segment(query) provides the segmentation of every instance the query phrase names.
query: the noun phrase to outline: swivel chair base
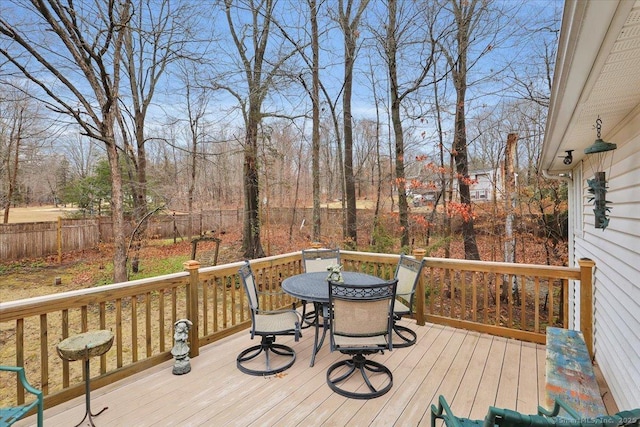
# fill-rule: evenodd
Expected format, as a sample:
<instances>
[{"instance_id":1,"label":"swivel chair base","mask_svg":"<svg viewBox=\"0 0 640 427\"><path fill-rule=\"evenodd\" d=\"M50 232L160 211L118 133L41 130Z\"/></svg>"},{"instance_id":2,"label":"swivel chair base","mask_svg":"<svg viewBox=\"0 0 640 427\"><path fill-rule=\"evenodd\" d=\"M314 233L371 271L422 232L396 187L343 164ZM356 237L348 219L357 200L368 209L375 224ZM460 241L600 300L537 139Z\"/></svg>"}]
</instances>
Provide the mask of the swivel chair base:
<instances>
[{"instance_id":1,"label":"swivel chair base","mask_svg":"<svg viewBox=\"0 0 640 427\"><path fill-rule=\"evenodd\" d=\"M394 324L393 329L395 333L394 335L400 338L401 341L394 340L393 345L394 348L402 348L411 346L415 344L417 339L417 335L415 331L407 327L402 325Z\"/></svg>"},{"instance_id":2,"label":"swivel chair base","mask_svg":"<svg viewBox=\"0 0 640 427\"><path fill-rule=\"evenodd\" d=\"M296 353L291 347L275 343L275 337L271 336L263 336L260 344L249 348L241 352L237 357L237 366L240 371L247 374L257 376L265 376L277 374L291 367L294 363L296 359ZM265 369L255 369L249 366L249 362L264 353L265 362ZM271 354L283 357L277 357L277 359L283 359L277 366L273 367Z\"/></svg>"},{"instance_id":3,"label":"swivel chair base","mask_svg":"<svg viewBox=\"0 0 640 427\"><path fill-rule=\"evenodd\" d=\"M345 397L357 399L369 399L378 397L383 395L389 391L393 384L393 377L391 371L385 366L377 362L367 359L361 354L355 354L352 359L342 360L335 363L328 368L327 375L327 382L330 388L335 392ZM356 370L360 372L369 391L365 392L350 391L340 387L339 384L352 376ZM382 382L382 387L374 387L369 377L368 373L379 374L387 377ZM348 368L344 374L333 377L334 371L344 366Z\"/></svg>"}]
</instances>

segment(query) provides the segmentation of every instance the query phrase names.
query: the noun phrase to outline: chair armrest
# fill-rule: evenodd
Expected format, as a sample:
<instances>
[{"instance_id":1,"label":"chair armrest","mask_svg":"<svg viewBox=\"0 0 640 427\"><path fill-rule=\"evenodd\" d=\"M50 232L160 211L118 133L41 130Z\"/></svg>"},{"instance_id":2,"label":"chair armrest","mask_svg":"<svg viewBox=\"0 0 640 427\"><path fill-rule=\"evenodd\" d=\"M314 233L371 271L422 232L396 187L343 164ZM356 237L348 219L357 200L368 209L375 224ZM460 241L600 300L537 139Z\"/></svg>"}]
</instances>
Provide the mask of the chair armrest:
<instances>
[{"instance_id":1,"label":"chair armrest","mask_svg":"<svg viewBox=\"0 0 640 427\"><path fill-rule=\"evenodd\" d=\"M565 402L563 400L556 398L554 402L554 405L551 411L547 410L539 405L538 408L538 414L543 416L550 417L557 417L561 409L562 409L572 418L577 420L581 418L579 414Z\"/></svg>"},{"instance_id":2,"label":"chair armrest","mask_svg":"<svg viewBox=\"0 0 640 427\"><path fill-rule=\"evenodd\" d=\"M443 395L440 395L438 401L438 406L431 404L431 427L435 427L435 423L436 419L443 419L447 427L461 427L461 424L458 420L453 414L450 408Z\"/></svg>"},{"instance_id":3,"label":"chair armrest","mask_svg":"<svg viewBox=\"0 0 640 427\"><path fill-rule=\"evenodd\" d=\"M272 296L287 295L284 291L257 291L257 294L260 295Z\"/></svg>"},{"instance_id":4,"label":"chair armrest","mask_svg":"<svg viewBox=\"0 0 640 427\"><path fill-rule=\"evenodd\" d=\"M301 335L302 316L297 310L285 309L280 310L276 310L266 311L260 310L256 311L256 315L267 315L265 316L283 314L287 313L291 313L295 314L296 319L293 330L294 331L295 341L298 342Z\"/></svg>"},{"instance_id":5,"label":"chair armrest","mask_svg":"<svg viewBox=\"0 0 640 427\"><path fill-rule=\"evenodd\" d=\"M28 381L23 367L7 366L0 366L0 370L5 371L12 372L16 372L21 383L25 390L32 394L38 396L42 396L42 391L37 389L31 385Z\"/></svg>"},{"instance_id":6,"label":"chair armrest","mask_svg":"<svg viewBox=\"0 0 640 427\"><path fill-rule=\"evenodd\" d=\"M300 313L296 310L288 309L280 309L278 310L258 310L257 309L256 314L265 315L272 315L284 313L294 313L301 322L302 318L302 317Z\"/></svg>"}]
</instances>

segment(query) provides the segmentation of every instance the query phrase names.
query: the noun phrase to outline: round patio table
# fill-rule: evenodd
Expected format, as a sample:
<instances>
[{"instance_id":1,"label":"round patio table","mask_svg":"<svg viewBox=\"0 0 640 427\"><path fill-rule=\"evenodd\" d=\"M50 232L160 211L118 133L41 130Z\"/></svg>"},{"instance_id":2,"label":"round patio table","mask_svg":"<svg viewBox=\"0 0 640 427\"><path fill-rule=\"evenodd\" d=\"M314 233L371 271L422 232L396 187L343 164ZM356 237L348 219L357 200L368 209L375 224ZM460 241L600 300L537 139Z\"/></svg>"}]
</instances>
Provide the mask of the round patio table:
<instances>
[{"instance_id":1,"label":"round patio table","mask_svg":"<svg viewBox=\"0 0 640 427\"><path fill-rule=\"evenodd\" d=\"M314 272L310 273L305 273L289 277L283 280L282 285L283 291L288 294L299 299L308 301L313 303L315 308L315 333L314 346L311 357L310 366L314 366L316 355L323 343L329 326L328 306L329 300L328 272ZM343 281L351 285L357 285L366 286L379 284L385 280L372 275L356 272L342 272ZM321 337L319 329L320 327L319 316L320 310L322 310L323 316L322 324L323 328Z\"/></svg>"}]
</instances>

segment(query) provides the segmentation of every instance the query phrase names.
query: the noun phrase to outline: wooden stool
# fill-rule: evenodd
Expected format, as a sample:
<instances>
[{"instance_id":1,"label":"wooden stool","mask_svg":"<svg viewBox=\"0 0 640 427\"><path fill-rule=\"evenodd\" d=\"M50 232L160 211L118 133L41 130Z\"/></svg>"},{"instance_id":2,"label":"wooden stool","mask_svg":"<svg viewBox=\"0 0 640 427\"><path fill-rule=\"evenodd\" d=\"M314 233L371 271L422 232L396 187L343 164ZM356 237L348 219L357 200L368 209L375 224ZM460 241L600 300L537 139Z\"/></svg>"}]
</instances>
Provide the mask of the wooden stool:
<instances>
[{"instance_id":1,"label":"wooden stool","mask_svg":"<svg viewBox=\"0 0 640 427\"><path fill-rule=\"evenodd\" d=\"M85 394L86 412L81 422L74 427L80 426L87 418L91 426L95 426L91 418L97 416L109 408L105 407L96 414L91 414L90 403L90 367L89 362L91 357L100 356L104 354L111 348L114 338L113 332L106 330L97 330L83 333L69 337L60 342L56 347L59 356L64 360L71 361L84 360Z\"/></svg>"}]
</instances>

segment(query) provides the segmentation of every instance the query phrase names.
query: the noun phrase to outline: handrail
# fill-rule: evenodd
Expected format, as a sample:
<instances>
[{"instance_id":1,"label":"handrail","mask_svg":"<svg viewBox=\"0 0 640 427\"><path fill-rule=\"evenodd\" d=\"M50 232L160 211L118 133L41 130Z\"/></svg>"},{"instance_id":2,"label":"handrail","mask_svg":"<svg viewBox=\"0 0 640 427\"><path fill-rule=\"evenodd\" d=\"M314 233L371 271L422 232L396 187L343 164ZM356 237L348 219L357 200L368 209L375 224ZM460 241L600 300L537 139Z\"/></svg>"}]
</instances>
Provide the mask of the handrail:
<instances>
[{"instance_id":1,"label":"handrail","mask_svg":"<svg viewBox=\"0 0 640 427\"><path fill-rule=\"evenodd\" d=\"M91 383L100 387L170 359L173 342L173 325L179 318L190 318L194 325L190 333L191 357L197 357L202 346L249 327L250 319L245 296L237 274L242 262L200 268L196 261L187 261L183 272L128 282L8 302L0 304L0 364L26 367L35 386L43 390L47 408L83 394L81 365L62 361L55 355L55 345L68 336L91 329L111 329L116 336L112 350L100 358L99 369ZM417 325L424 325L425 321L446 324L489 333L544 343L546 325L568 327L568 282L584 280L589 286L593 263L581 263L581 268L459 260L427 257L419 286L415 318ZM252 260L251 264L259 287L268 293L260 303L267 308L290 307L294 300L285 294L278 294L283 279L301 272L301 251ZM361 271L391 278L400 255L349 251L341 251L341 258L345 271ZM12 395L13 391L1 389L0 405L20 403L25 397ZM508 292L512 287L519 292Z\"/></svg>"},{"instance_id":2,"label":"handrail","mask_svg":"<svg viewBox=\"0 0 640 427\"><path fill-rule=\"evenodd\" d=\"M35 310L44 313L54 311L62 306L67 309L76 308L96 302L106 293L113 298L126 297L134 288L136 293L144 292L157 289L159 277L154 277L91 288L65 292L0 303L1 322L16 320L32 314ZM173 281L177 284L188 280L189 275L186 271L167 275L161 277L162 281Z\"/></svg>"}]
</instances>

